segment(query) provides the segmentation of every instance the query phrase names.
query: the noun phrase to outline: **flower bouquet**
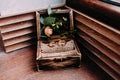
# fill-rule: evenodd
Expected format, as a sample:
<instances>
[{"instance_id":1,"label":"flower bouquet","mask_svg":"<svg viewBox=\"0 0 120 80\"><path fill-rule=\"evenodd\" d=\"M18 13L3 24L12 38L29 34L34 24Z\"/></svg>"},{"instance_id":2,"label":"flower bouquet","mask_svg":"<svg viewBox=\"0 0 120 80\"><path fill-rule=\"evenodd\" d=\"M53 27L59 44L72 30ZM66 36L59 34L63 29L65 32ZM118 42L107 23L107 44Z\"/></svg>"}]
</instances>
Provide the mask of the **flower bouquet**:
<instances>
[{"instance_id":1,"label":"flower bouquet","mask_svg":"<svg viewBox=\"0 0 120 80\"><path fill-rule=\"evenodd\" d=\"M57 38L64 37L71 37L75 31L76 30L70 30L70 21L69 14L64 13L62 14L56 14L56 11L52 11L50 7L48 7L47 12L49 14L43 15L42 14L40 18L41 28L41 38L43 39L47 39L45 40L51 39L55 37L59 37Z\"/></svg>"}]
</instances>

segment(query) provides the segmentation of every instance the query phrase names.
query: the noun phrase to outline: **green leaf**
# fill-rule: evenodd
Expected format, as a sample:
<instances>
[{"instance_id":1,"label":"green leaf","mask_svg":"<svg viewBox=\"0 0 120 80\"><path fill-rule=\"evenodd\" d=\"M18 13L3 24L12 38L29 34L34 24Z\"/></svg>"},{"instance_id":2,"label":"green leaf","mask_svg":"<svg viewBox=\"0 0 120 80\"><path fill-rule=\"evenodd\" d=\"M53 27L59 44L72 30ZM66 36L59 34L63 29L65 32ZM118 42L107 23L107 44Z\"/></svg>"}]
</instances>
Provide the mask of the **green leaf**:
<instances>
[{"instance_id":1,"label":"green leaf","mask_svg":"<svg viewBox=\"0 0 120 80\"><path fill-rule=\"evenodd\" d=\"M55 23L55 18L53 17L46 17L44 20L44 25L51 25Z\"/></svg>"},{"instance_id":2,"label":"green leaf","mask_svg":"<svg viewBox=\"0 0 120 80\"><path fill-rule=\"evenodd\" d=\"M57 25L58 25L62 26L62 22L60 21L55 23Z\"/></svg>"},{"instance_id":3,"label":"green leaf","mask_svg":"<svg viewBox=\"0 0 120 80\"><path fill-rule=\"evenodd\" d=\"M63 20L65 21L69 20L65 17L63 17Z\"/></svg>"},{"instance_id":4,"label":"green leaf","mask_svg":"<svg viewBox=\"0 0 120 80\"><path fill-rule=\"evenodd\" d=\"M55 26L57 24L52 24L52 26Z\"/></svg>"},{"instance_id":5,"label":"green leaf","mask_svg":"<svg viewBox=\"0 0 120 80\"><path fill-rule=\"evenodd\" d=\"M40 23L43 24L44 24L44 18L42 17L40 17Z\"/></svg>"}]
</instances>

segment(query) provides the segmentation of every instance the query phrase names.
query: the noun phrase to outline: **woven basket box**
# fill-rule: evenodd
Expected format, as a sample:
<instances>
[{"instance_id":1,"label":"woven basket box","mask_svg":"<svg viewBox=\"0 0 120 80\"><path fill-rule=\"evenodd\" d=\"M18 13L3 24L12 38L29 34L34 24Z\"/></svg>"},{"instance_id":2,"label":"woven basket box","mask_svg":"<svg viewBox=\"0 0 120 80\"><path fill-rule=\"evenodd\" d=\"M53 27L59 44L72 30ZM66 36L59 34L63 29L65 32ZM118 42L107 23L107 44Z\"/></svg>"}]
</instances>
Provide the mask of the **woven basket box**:
<instances>
[{"instance_id":1,"label":"woven basket box","mask_svg":"<svg viewBox=\"0 0 120 80\"><path fill-rule=\"evenodd\" d=\"M75 41L72 37L60 37L59 34L56 38L56 35L52 37L55 37L53 38L46 43L44 39L42 39L41 34L41 27L42 27L40 23L40 16L42 15L46 15L47 13L47 11L36 11L36 16L37 32L37 40L38 38L37 45L37 55L36 59L37 67L38 70L43 69L45 70L50 69L55 69L64 68L69 66L72 67L76 66L77 68L80 64L81 58L81 54L77 45ZM69 27L70 25L69 29L71 30L74 29L73 18L73 11L68 9L54 9L51 11L55 11L55 14L60 15L67 15L68 18L69 16ZM52 43L55 46L48 46ZM64 43L61 43L62 42Z\"/></svg>"}]
</instances>

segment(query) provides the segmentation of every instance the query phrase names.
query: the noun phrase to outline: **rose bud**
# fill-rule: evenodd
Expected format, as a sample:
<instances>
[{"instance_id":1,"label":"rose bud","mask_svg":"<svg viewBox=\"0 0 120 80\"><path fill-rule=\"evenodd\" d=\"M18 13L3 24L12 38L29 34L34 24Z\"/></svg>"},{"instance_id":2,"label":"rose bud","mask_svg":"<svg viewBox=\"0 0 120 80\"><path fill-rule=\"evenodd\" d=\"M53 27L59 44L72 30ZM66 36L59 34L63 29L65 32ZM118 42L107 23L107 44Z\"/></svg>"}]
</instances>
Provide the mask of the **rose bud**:
<instances>
[{"instance_id":1,"label":"rose bud","mask_svg":"<svg viewBox=\"0 0 120 80\"><path fill-rule=\"evenodd\" d=\"M51 34L52 36L53 31L52 27L51 29L50 26L46 26L44 31L46 36L50 37Z\"/></svg>"}]
</instances>

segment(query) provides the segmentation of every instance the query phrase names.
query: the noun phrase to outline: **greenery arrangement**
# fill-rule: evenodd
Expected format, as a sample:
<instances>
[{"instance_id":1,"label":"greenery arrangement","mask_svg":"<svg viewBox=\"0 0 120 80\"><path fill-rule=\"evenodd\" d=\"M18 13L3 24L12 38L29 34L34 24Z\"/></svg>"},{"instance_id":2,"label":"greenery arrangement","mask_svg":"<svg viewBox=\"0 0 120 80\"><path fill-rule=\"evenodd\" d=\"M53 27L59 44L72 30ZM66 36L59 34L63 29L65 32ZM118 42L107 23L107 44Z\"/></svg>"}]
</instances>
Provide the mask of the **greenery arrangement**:
<instances>
[{"instance_id":1,"label":"greenery arrangement","mask_svg":"<svg viewBox=\"0 0 120 80\"><path fill-rule=\"evenodd\" d=\"M70 27L69 23L70 24L69 20L69 16L64 14L65 15L59 14L60 15L56 14L54 13L56 12L52 12L50 5L47 10L47 13L49 13L45 16L41 16L40 18L40 22L42 26L41 29L41 37L44 38L51 38L51 36L56 35L63 36L67 36L67 37L72 35L75 31L76 30L70 30L69 27L70 29L69 25Z\"/></svg>"}]
</instances>

